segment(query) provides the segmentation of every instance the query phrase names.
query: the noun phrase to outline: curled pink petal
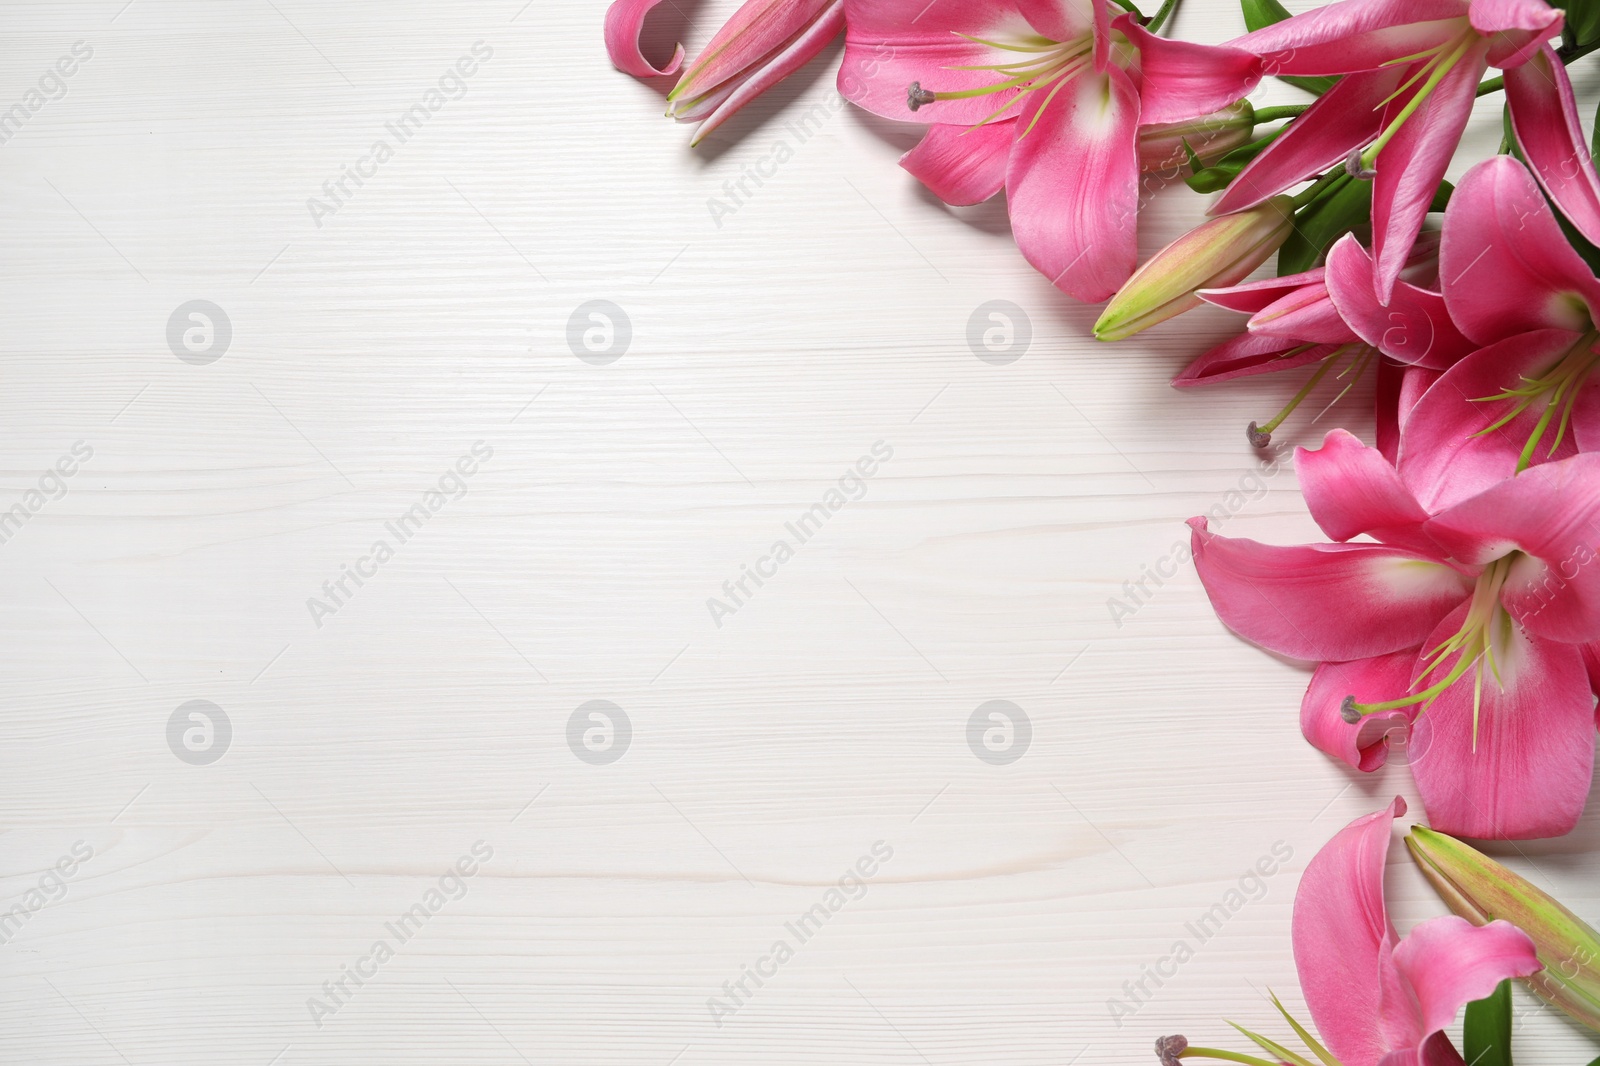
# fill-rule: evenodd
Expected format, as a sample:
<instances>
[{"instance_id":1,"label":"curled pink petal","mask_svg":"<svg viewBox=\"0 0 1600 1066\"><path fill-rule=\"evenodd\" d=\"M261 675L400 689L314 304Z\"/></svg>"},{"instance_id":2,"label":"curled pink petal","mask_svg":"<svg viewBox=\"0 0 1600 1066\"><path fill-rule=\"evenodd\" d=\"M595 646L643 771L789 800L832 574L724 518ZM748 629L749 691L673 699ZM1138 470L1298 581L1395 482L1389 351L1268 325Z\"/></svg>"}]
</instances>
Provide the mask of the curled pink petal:
<instances>
[{"instance_id":1,"label":"curled pink petal","mask_svg":"<svg viewBox=\"0 0 1600 1066\"><path fill-rule=\"evenodd\" d=\"M1479 347L1463 335L1451 319L1442 294L1424 289L1398 279L1387 305L1379 299L1375 286L1375 264L1352 234L1337 241L1327 255L1328 293L1338 312L1360 338L1400 363L1443 370Z\"/></svg>"},{"instance_id":2,"label":"curled pink petal","mask_svg":"<svg viewBox=\"0 0 1600 1066\"><path fill-rule=\"evenodd\" d=\"M901 159L900 164L947 204L965 206L980 203L996 195L1004 186L1008 161L1016 133L1015 121L1002 121L971 127L937 124L930 127L921 142Z\"/></svg>"},{"instance_id":3,"label":"curled pink petal","mask_svg":"<svg viewBox=\"0 0 1600 1066\"><path fill-rule=\"evenodd\" d=\"M1506 93L1515 134L1534 175L1564 216L1592 243L1600 243L1600 182L1581 123L1573 90L1564 66L1547 44L1526 63L1505 71Z\"/></svg>"},{"instance_id":4,"label":"curled pink petal","mask_svg":"<svg viewBox=\"0 0 1600 1066\"><path fill-rule=\"evenodd\" d=\"M1376 544L1277 546L1210 534L1205 518L1190 518L1192 551L1198 573L1219 618L1237 634L1269 650L1307 661L1342 661L1374 657L1418 645L1468 593L1472 585L1461 573L1423 554Z\"/></svg>"},{"instance_id":5,"label":"curled pink petal","mask_svg":"<svg viewBox=\"0 0 1600 1066\"><path fill-rule=\"evenodd\" d=\"M1535 181L1524 166L1509 156L1495 156L1473 167L1461 180L1447 207L1439 274L1449 312L1464 334L1483 345L1532 330L1554 328L1582 332L1590 328L1600 304L1600 283L1563 235Z\"/></svg>"},{"instance_id":6,"label":"curled pink petal","mask_svg":"<svg viewBox=\"0 0 1600 1066\"><path fill-rule=\"evenodd\" d=\"M677 45L673 56L665 66L658 68L643 56L639 43L645 17L661 0L614 0L605 16L604 37L609 57L617 69L637 77L665 76L677 73L683 62L684 50L681 44Z\"/></svg>"},{"instance_id":7,"label":"curled pink petal","mask_svg":"<svg viewBox=\"0 0 1600 1066\"><path fill-rule=\"evenodd\" d=\"M1405 801L1397 798L1388 809L1356 820L1340 832L1312 858L1302 876L1293 907L1292 930L1296 968L1315 1027L1333 1056L1349 1066L1376 1066L1390 1049L1384 1031L1383 974L1392 967L1390 956L1399 939L1389 919L1383 893L1383 877L1394 819L1406 811Z\"/></svg>"},{"instance_id":8,"label":"curled pink petal","mask_svg":"<svg viewBox=\"0 0 1600 1066\"><path fill-rule=\"evenodd\" d=\"M1301 728L1306 739L1323 752L1363 772L1373 772L1386 762L1388 751L1386 739L1391 732L1408 728L1412 713L1404 710L1367 715L1355 724L1345 722L1340 711L1347 697L1353 696L1360 702L1383 702L1406 695L1419 651L1415 647L1376 658L1318 665L1301 705Z\"/></svg>"},{"instance_id":9,"label":"curled pink petal","mask_svg":"<svg viewBox=\"0 0 1600 1066\"><path fill-rule=\"evenodd\" d=\"M1227 42L1231 46L1262 56L1268 74L1323 75L1372 70L1399 57L1415 55L1450 41L1465 29L1469 4L1464 0L1344 0L1311 10Z\"/></svg>"},{"instance_id":10,"label":"curled pink petal","mask_svg":"<svg viewBox=\"0 0 1600 1066\"><path fill-rule=\"evenodd\" d=\"M1393 962L1417 996L1423 1030L1431 1035L1451 1026L1467 1003L1490 996L1504 979L1530 976L1542 969L1531 937L1510 923L1499 919L1479 927L1454 914L1431 918L1415 926L1393 951Z\"/></svg>"},{"instance_id":11,"label":"curled pink petal","mask_svg":"<svg viewBox=\"0 0 1600 1066\"><path fill-rule=\"evenodd\" d=\"M1316 450L1295 449L1295 467L1311 516L1331 539L1342 542L1365 533L1385 542L1425 552L1437 549L1420 528L1430 518L1401 480L1393 466L1375 449L1369 448L1346 430L1336 429L1327 434L1322 447Z\"/></svg>"},{"instance_id":12,"label":"curled pink petal","mask_svg":"<svg viewBox=\"0 0 1600 1066\"><path fill-rule=\"evenodd\" d=\"M1203 45L1154 35L1133 20L1130 14L1122 14L1112 24L1137 47L1143 124L1178 122L1208 114L1246 97L1255 87L1261 78L1261 62L1255 55L1233 48Z\"/></svg>"},{"instance_id":13,"label":"curled pink petal","mask_svg":"<svg viewBox=\"0 0 1600 1066\"><path fill-rule=\"evenodd\" d=\"M1471 26L1491 42L1489 62L1496 67L1512 69L1524 63L1548 40L1560 34L1564 23L1563 11L1541 0L1472 0L1469 15Z\"/></svg>"},{"instance_id":14,"label":"curled pink petal","mask_svg":"<svg viewBox=\"0 0 1600 1066\"><path fill-rule=\"evenodd\" d=\"M1248 323L1249 331L1306 343L1329 344L1351 344L1361 340L1341 315L1331 300L1326 285L1303 286L1252 315Z\"/></svg>"}]
</instances>

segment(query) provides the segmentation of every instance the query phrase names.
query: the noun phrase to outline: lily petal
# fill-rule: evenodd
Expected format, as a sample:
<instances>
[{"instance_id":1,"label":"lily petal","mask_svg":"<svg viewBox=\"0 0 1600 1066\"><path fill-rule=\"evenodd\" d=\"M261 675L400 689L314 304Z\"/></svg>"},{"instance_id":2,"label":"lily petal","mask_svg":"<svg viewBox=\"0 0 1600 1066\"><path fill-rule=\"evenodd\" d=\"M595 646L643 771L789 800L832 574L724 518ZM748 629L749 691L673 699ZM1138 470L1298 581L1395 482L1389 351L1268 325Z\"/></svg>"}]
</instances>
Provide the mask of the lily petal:
<instances>
[{"instance_id":1,"label":"lily petal","mask_svg":"<svg viewBox=\"0 0 1600 1066\"><path fill-rule=\"evenodd\" d=\"M1318 266L1312 270L1292 275L1262 279L1222 288L1198 290L1197 294L1206 302L1238 312L1253 315L1306 286L1324 286L1324 268Z\"/></svg>"},{"instance_id":2,"label":"lily petal","mask_svg":"<svg viewBox=\"0 0 1600 1066\"><path fill-rule=\"evenodd\" d=\"M1243 168L1209 212L1216 216L1249 208L1346 159L1352 150L1374 139L1380 131L1383 115L1382 102L1400 86L1404 71L1393 67L1343 77L1258 155Z\"/></svg>"},{"instance_id":3,"label":"lily petal","mask_svg":"<svg viewBox=\"0 0 1600 1066\"><path fill-rule=\"evenodd\" d=\"M1471 168L1457 187L1446 212L1440 271L1445 300L1462 333L1483 345L1531 330L1553 328L1582 332L1600 318L1600 283L1563 235L1543 195L1525 167L1510 156L1495 156Z\"/></svg>"},{"instance_id":4,"label":"lily petal","mask_svg":"<svg viewBox=\"0 0 1600 1066\"><path fill-rule=\"evenodd\" d=\"M1469 5L1465 0L1344 0L1317 8L1227 42L1231 46L1262 56L1269 74L1310 75L1339 74L1376 69L1396 59L1421 53L1457 37L1465 28Z\"/></svg>"},{"instance_id":5,"label":"lily petal","mask_svg":"<svg viewBox=\"0 0 1600 1066\"><path fill-rule=\"evenodd\" d=\"M1301 878L1293 906L1292 929L1296 968L1315 1027L1336 1059L1351 1066L1375 1066L1389 1049L1380 1024L1382 974L1399 939L1389 918L1383 895L1383 878L1394 819L1406 811L1406 803L1397 797L1388 809L1358 819L1334 836L1309 862Z\"/></svg>"},{"instance_id":6,"label":"lily petal","mask_svg":"<svg viewBox=\"0 0 1600 1066\"><path fill-rule=\"evenodd\" d=\"M1510 626L1495 648L1495 673L1485 677L1479 693L1470 674L1446 690L1415 720L1410 747L1412 772L1433 827L1445 833L1485 839L1525 839L1564 835L1576 825L1588 797L1595 756L1594 698L1578 646L1533 638ZM1467 611L1465 605L1440 624L1423 647L1433 648L1457 632ZM1414 683L1419 689L1429 682L1419 678Z\"/></svg>"},{"instance_id":7,"label":"lily petal","mask_svg":"<svg viewBox=\"0 0 1600 1066\"><path fill-rule=\"evenodd\" d=\"M1477 495L1514 474L1525 445L1541 417L1542 409L1536 404L1491 433L1490 427L1516 409L1515 399L1491 399L1527 378L1544 376L1580 339L1580 335L1563 330L1545 329L1515 336L1467 355L1422 395L1404 426L1397 466L1403 480L1427 510L1437 512ZM1533 461L1541 463L1563 459L1577 453L1571 432L1552 455L1548 443L1537 448ZM1554 440L1554 429L1549 429L1547 440Z\"/></svg>"},{"instance_id":8,"label":"lily petal","mask_svg":"<svg viewBox=\"0 0 1600 1066\"><path fill-rule=\"evenodd\" d=\"M1294 658L1311 661L1344 661L1369 658L1417 646L1467 595L1472 585L1460 572L1422 554L1377 544L1277 546L1211 534L1203 517L1189 519L1194 563L1218 616L1235 633L1263 647Z\"/></svg>"},{"instance_id":9,"label":"lily petal","mask_svg":"<svg viewBox=\"0 0 1600 1066\"><path fill-rule=\"evenodd\" d=\"M1423 1030L1430 1035L1451 1026L1467 1003L1488 997L1506 979L1529 976L1543 968L1530 936L1507 921L1497 920L1480 927L1453 913L1429 919L1417 924L1394 949L1393 962L1417 996Z\"/></svg>"},{"instance_id":10,"label":"lily petal","mask_svg":"<svg viewBox=\"0 0 1600 1066\"><path fill-rule=\"evenodd\" d=\"M1513 128L1527 160L1539 182L1565 217L1591 242L1600 243L1600 183L1578 113L1575 97L1566 68L1546 44L1525 63L1505 71L1506 92Z\"/></svg>"},{"instance_id":11,"label":"lily petal","mask_svg":"<svg viewBox=\"0 0 1600 1066\"><path fill-rule=\"evenodd\" d=\"M1142 107L1141 124L1177 122L1199 117L1232 104L1248 95L1261 80L1261 62L1256 56L1235 48L1204 45L1160 36L1149 32L1128 14L1119 15L1112 24L1138 48L1139 85Z\"/></svg>"},{"instance_id":12,"label":"lily petal","mask_svg":"<svg viewBox=\"0 0 1600 1066\"><path fill-rule=\"evenodd\" d=\"M681 67L685 53L682 45L678 44L672 57L666 65L658 68L643 56L639 43L645 17L662 0L615 0L607 11L604 24L604 38L609 57L617 69L637 77L665 76L677 73Z\"/></svg>"},{"instance_id":13,"label":"lily petal","mask_svg":"<svg viewBox=\"0 0 1600 1066\"><path fill-rule=\"evenodd\" d=\"M908 86L917 81L930 91L959 91L993 86L1004 79L995 70L955 68L1014 63L1019 56L984 41L1026 40L1039 35L1015 3L1008 0L974 0L930 4L925 0L846 0L846 45L837 83L840 95L873 113L899 121L973 125L983 121L1017 95L1015 90L928 103L913 113L908 104Z\"/></svg>"},{"instance_id":14,"label":"lily petal","mask_svg":"<svg viewBox=\"0 0 1600 1066\"><path fill-rule=\"evenodd\" d=\"M921 142L900 160L900 165L917 178L945 203L957 206L968 206L990 199L1004 187L1007 165L1016 134L1015 121L1001 121L970 127L936 124L930 127Z\"/></svg>"},{"instance_id":15,"label":"lily petal","mask_svg":"<svg viewBox=\"0 0 1600 1066\"><path fill-rule=\"evenodd\" d=\"M742 78L736 87L716 107L696 131L690 146L696 145L751 101L802 67L823 50L844 28L844 0L831 0L814 20L793 38Z\"/></svg>"},{"instance_id":16,"label":"lily petal","mask_svg":"<svg viewBox=\"0 0 1600 1066\"><path fill-rule=\"evenodd\" d=\"M1414 648L1377 657L1340 663L1322 663L1316 669L1302 703L1300 720L1303 734L1315 747L1363 772L1373 772L1386 762L1388 751L1386 739L1390 732L1408 727L1412 714L1406 710L1371 714L1354 724L1345 722L1340 712L1345 699L1352 695L1360 702L1384 702L1406 694L1420 649Z\"/></svg>"},{"instance_id":17,"label":"lily petal","mask_svg":"<svg viewBox=\"0 0 1600 1066\"><path fill-rule=\"evenodd\" d=\"M1469 20L1474 29L1490 40L1489 62L1496 67L1511 69L1523 64L1549 39L1560 34L1564 23L1564 13L1541 0L1472 0L1469 13Z\"/></svg>"},{"instance_id":18,"label":"lily petal","mask_svg":"<svg viewBox=\"0 0 1600 1066\"><path fill-rule=\"evenodd\" d=\"M1376 263L1373 285L1382 303L1388 303L1396 281L1410 257L1419 232L1470 117L1489 47L1488 42L1478 41L1459 59L1377 156L1372 205L1374 259ZM1391 101L1384 117L1391 122L1399 111L1408 105L1405 98Z\"/></svg>"},{"instance_id":19,"label":"lily petal","mask_svg":"<svg viewBox=\"0 0 1600 1066\"><path fill-rule=\"evenodd\" d=\"M1385 542L1425 552L1435 547L1421 530L1429 516L1406 487L1393 467L1377 450L1368 447L1345 429L1330 430L1320 450L1295 449L1295 467L1311 516L1331 539L1342 542L1365 533Z\"/></svg>"},{"instance_id":20,"label":"lily petal","mask_svg":"<svg viewBox=\"0 0 1600 1066\"><path fill-rule=\"evenodd\" d=\"M1398 362L1443 370L1479 347L1463 335L1450 318L1443 296L1397 279L1387 305L1379 299L1375 286L1375 264L1353 235L1345 235L1329 251L1327 261L1329 296L1338 312L1360 338Z\"/></svg>"},{"instance_id":21,"label":"lily petal","mask_svg":"<svg viewBox=\"0 0 1600 1066\"><path fill-rule=\"evenodd\" d=\"M1303 287L1285 296L1252 316L1247 324L1250 331L1296 341L1337 344L1357 343L1360 339L1347 323L1331 299L1326 285Z\"/></svg>"},{"instance_id":22,"label":"lily petal","mask_svg":"<svg viewBox=\"0 0 1600 1066\"><path fill-rule=\"evenodd\" d=\"M1219 344L1196 359L1171 381L1175 387L1184 388L1230 380L1234 378L1292 369L1318 362L1333 352L1335 345L1298 346L1267 335L1246 333Z\"/></svg>"},{"instance_id":23,"label":"lily petal","mask_svg":"<svg viewBox=\"0 0 1600 1066\"><path fill-rule=\"evenodd\" d=\"M1512 616L1533 635L1549 640L1578 644L1600 639L1600 533L1600 453L1585 453L1557 462L1534 467L1436 515L1425 527L1429 535L1464 565L1481 565L1503 556L1512 548L1526 554L1515 562L1500 597Z\"/></svg>"},{"instance_id":24,"label":"lily petal","mask_svg":"<svg viewBox=\"0 0 1600 1066\"><path fill-rule=\"evenodd\" d=\"M1085 72L1051 90L1029 94L1044 98L1028 105L1017 123L1018 136L1010 156L1006 185L1015 240L1029 262L1061 289L1085 303L1106 300L1131 276L1136 260L1138 158L1136 130L1139 116L1138 94L1127 75L1113 64L1102 73Z\"/></svg>"}]
</instances>

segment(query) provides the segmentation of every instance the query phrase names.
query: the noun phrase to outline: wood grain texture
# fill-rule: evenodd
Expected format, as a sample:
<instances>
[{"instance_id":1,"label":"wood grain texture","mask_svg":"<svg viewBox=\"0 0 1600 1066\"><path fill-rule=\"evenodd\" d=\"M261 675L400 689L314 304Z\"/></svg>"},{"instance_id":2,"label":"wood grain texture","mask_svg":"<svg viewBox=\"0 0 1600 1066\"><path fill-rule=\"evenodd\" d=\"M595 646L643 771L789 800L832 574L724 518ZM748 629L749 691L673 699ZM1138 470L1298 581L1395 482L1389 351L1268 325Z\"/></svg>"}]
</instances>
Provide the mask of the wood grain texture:
<instances>
[{"instance_id":1,"label":"wood grain texture","mask_svg":"<svg viewBox=\"0 0 1600 1066\"><path fill-rule=\"evenodd\" d=\"M820 63L691 153L652 88L610 71L599 43L600 0L416 2L100 0L0 6L0 105L19 99L79 40L94 54L0 150L5 381L0 393L0 505L12 506L79 440L94 454L0 550L5 722L0 888L7 909L48 896L0 945L0 1060L31 1064L679 1063L1148 1064L1158 1034L1226 1042L1222 1017L1271 1026L1266 987L1298 1003L1287 929L1299 869L1339 825L1412 788L1403 765L1358 780L1301 742L1295 717L1306 674L1226 634L1187 567L1117 625L1106 602L1171 551L1187 516L1220 508L1228 531L1282 541L1311 535L1289 463L1263 474L1242 437L1297 386L1272 380L1179 395L1168 377L1236 322L1202 312L1114 348L1085 339L1094 311L1060 299L1014 252L1001 206L946 210L893 165L909 132L837 107ZM481 40L493 57L319 227L307 205ZM720 626L707 607L880 442L893 456ZM307 606L479 443L493 455L320 626ZM1566 840L1508 849L1509 860L1589 914L1600 910L1600 812ZM167 343L168 317L191 299L217 303L233 327L227 352L207 366L181 361ZM568 717L599 698L625 709L633 739L620 761L590 766L568 747ZM168 748L168 718L197 698L222 707L233 733L220 761L191 766ZM633 338L616 363L591 366L568 348L569 318L592 299L624 308ZM1018 761L991 766L967 746L973 710L998 698L1024 709L1033 737ZM1025 356L999 367L974 356L968 319L991 299L1021 306L1033 332ZM1571 1064L1594 1047L1525 1000L1519 1062ZM403 944L386 930L479 842L493 855ZM804 944L786 930L881 841L892 853ZM1291 857L1204 943L1188 929L1276 845ZM719 1026L707 1006L783 937L795 953ZM317 1025L307 1004L384 939L395 953ZM654 32L702 43L732 3L678 0ZM1182 940L1196 952L1124 1019L1109 1007ZM1179 191L1146 210L1142 242L1154 249L1202 207ZM1396 851L1392 889L1403 926L1441 909ZM1190 1L1184 33L1221 41L1239 29L1227 4ZM747 166L787 156L731 215L707 207ZM1318 426L1299 418L1284 439L1310 443L1333 418L1369 432L1361 386ZM47 873L76 846L93 854L58 885ZM1498 140L1496 104L1486 101L1474 144Z\"/></svg>"}]
</instances>

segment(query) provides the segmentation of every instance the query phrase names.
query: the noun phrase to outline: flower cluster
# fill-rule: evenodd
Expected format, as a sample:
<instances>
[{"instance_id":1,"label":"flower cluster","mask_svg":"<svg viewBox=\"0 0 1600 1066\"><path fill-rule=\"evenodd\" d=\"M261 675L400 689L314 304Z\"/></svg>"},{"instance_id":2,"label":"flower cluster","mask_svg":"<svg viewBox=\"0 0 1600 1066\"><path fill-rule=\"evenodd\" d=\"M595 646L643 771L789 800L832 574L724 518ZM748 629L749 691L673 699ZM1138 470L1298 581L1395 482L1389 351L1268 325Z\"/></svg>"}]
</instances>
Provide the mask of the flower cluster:
<instances>
[{"instance_id":1,"label":"flower cluster","mask_svg":"<svg viewBox=\"0 0 1600 1066\"><path fill-rule=\"evenodd\" d=\"M816 56L843 30L839 92L866 111L926 128L901 165L947 204L970 205L1004 193L1017 246L1029 262L1072 298L1107 302L1093 333L1117 341L1206 302L1249 316L1240 334L1200 355L1174 382L1185 388L1274 371L1310 370L1307 382L1279 414L1247 429L1258 448L1325 378L1376 377L1375 448L1335 430L1320 451L1296 453L1308 506L1333 543L1288 549L1214 535L1192 520L1195 566L1224 623L1272 652L1318 664L1300 713L1304 735L1320 749L1365 771L1383 763L1392 733L1409 735L1413 772L1433 823L1446 832L1511 839L1566 834L1584 810L1594 765L1600 661L1600 395L1600 188L1565 64L1600 46L1600 0L1553 7L1544 0L1341 0L1292 17L1273 0L1241 0L1249 32L1221 46L1163 37L1175 0L1148 19L1127 0L747 0L694 62L655 67L639 52L638 31L655 0L616 0L607 17L606 36L616 65L637 75L682 74L667 97L670 116L701 121L697 140L756 95ZM1152 171L1219 195L1201 225L1138 264L1138 215ZM1478 97L1501 91L1506 102L1504 152L1472 167L1456 188L1443 180ZM1315 95L1309 104L1256 108L1245 98L1264 77L1279 77ZM1245 280L1276 255L1279 277Z\"/></svg>"},{"instance_id":2,"label":"flower cluster","mask_svg":"<svg viewBox=\"0 0 1600 1066\"><path fill-rule=\"evenodd\" d=\"M1373 446L1338 428L1295 460L1307 506L1329 543L1283 547L1211 534L1203 517L1190 520L1196 570L1223 624L1269 651L1316 665L1300 709L1301 732L1317 748L1361 771L1377 770L1400 733L1430 822L1407 845L1456 915L1429 920L1399 938L1384 909L1382 875L1396 804L1342 831L1307 868L1294 912L1295 953L1318 1038L1284 1011L1284 1018L1322 1066L1463 1062L1444 1032L1467 1003L1480 1011L1518 977L1580 1022L1600 1030L1600 936L1525 881L1445 834L1508 840L1566 835L1578 824L1592 787L1600 686L1600 188L1566 65L1600 48L1600 0L1343 0L1292 16L1275 0L1240 0L1248 33L1216 46L1163 36L1179 0L1146 17L1130 0L747 0L670 91L668 115L702 121L697 138L845 34L838 92L861 109L926 131L900 165L948 205L972 205L1002 194L1023 257L1070 298L1106 304L1092 333L1117 342L1206 302L1247 316L1239 334L1198 356L1173 382L1183 389L1276 371L1308 371L1305 383L1279 414L1246 430L1258 449L1325 379L1376 378ZM1206 221L1139 264L1138 215L1151 187L1179 181L1214 198ZM614 63L639 76L679 73L683 51L659 69L639 54L638 29L655 0L615 0L606 27ZM1446 182L1477 99L1504 94L1502 150ZM1181 1036L1157 1042L1162 1062L1205 1056L1253 1066L1315 1066L1314 1060L1244 1029L1267 1058L1193 1047ZM1257 108L1245 97L1269 77L1310 93L1310 103ZM1248 281L1276 256L1277 277Z\"/></svg>"}]
</instances>

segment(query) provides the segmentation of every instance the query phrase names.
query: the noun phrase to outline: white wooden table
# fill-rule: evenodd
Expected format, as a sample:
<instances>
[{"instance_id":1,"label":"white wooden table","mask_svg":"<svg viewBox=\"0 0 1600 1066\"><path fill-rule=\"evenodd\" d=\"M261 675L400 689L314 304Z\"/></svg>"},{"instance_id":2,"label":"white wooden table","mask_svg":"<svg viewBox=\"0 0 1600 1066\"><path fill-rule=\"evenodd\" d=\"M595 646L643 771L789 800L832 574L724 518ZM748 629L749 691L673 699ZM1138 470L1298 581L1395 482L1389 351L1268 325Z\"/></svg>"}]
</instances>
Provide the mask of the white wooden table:
<instances>
[{"instance_id":1,"label":"white wooden table","mask_svg":"<svg viewBox=\"0 0 1600 1066\"><path fill-rule=\"evenodd\" d=\"M1285 541L1313 537L1289 465L1261 476L1242 427L1275 411L1298 383L1268 380L1179 395L1167 378L1238 321L1200 313L1115 348L1085 339L1095 311L1061 299L1014 252L1001 205L944 210L893 164L913 134L836 105L820 63L692 153L650 87L609 70L599 41L600 1L64 0L0 5L0 109L42 96L0 147L5 368L0 396L0 508L24 507L0 548L5 650L0 890L12 915L0 953L0 1062L26 1064L705 1063L1145 1064L1163 1032L1231 1045L1222 1017L1272 1027L1267 986L1298 1004L1288 925L1298 871L1336 828L1412 787L1403 766L1358 779L1301 742L1295 716L1306 673L1248 647L1217 624L1188 566L1116 625L1107 604L1184 538L1183 518L1221 507L1223 531ZM1596 913L1600 806L1571 839L1506 851L1519 867ZM1586 1063L1593 1045L1528 1003L1524 1063ZM993 300L1020 307L1029 337L1002 358L967 339ZM1392 891L1402 926L1442 909L1395 849ZM1199 200L1176 190L1145 213L1150 249L1197 217ZM1276 848L1274 872L1202 940L1192 926ZM1183 30L1217 41L1239 30L1232 6L1194 0ZM1336 416L1368 433L1361 389L1317 427L1301 416L1283 439L1311 443ZM680 1L697 45L733 5ZM748 167L772 175L731 211L711 205ZM684 21L664 5L657 45Z\"/></svg>"}]
</instances>

